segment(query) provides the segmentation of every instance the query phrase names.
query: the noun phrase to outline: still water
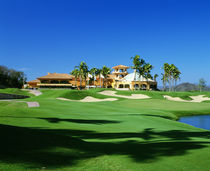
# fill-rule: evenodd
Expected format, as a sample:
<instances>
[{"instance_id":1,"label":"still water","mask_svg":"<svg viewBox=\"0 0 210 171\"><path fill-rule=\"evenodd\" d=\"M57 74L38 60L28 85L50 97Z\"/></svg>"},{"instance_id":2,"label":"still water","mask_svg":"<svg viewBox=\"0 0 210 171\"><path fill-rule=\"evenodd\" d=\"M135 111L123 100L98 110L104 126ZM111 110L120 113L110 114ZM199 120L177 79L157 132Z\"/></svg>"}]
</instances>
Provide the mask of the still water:
<instances>
[{"instance_id":1,"label":"still water","mask_svg":"<svg viewBox=\"0 0 210 171\"><path fill-rule=\"evenodd\" d=\"M179 121L183 123L185 123L196 127L205 129L210 130L210 115L201 115L197 116L193 116L181 117Z\"/></svg>"}]
</instances>

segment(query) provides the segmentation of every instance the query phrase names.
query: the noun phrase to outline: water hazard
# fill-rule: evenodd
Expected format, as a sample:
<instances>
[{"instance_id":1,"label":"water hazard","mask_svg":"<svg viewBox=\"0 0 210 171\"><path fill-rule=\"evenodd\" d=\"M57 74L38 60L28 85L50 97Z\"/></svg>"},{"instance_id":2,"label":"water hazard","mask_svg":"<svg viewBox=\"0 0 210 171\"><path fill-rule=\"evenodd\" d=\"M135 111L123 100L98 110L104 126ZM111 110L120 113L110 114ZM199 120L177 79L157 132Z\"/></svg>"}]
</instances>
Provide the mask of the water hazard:
<instances>
[{"instance_id":1,"label":"water hazard","mask_svg":"<svg viewBox=\"0 0 210 171\"><path fill-rule=\"evenodd\" d=\"M198 116L191 116L181 117L179 121L183 123L185 123L193 126L196 127L204 129L210 130L210 115L200 115Z\"/></svg>"}]
</instances>

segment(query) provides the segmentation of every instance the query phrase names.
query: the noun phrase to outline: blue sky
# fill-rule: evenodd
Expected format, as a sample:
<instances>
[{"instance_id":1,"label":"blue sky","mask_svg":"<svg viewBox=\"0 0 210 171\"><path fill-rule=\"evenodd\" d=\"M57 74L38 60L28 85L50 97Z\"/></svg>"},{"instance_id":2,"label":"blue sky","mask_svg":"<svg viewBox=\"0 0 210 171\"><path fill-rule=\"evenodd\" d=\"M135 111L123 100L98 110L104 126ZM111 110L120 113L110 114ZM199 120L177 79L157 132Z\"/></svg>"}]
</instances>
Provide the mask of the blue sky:
<instances>
[{"instance_id":1,"label":"blue sky","mask_svg":"<svg viewBox=\"0 0 210 171\"><path fill-rule=\"evenodd\" d=\"M111 67L120 64L131 66L132 64L130 57L138 54L148 62L154 65L153 74L161 74L161 66L166 62L175 64L182 71L181 82L188 82L197 83L199 78L203 78L210 84L210 21L210 0L55 0L2 0L0 3L0 65L4 65L10 68L21 70L25 72L29 80L45 75L47 72L68 73L81 61L85 61L90 67L101 67L104 65Z\"/></svg>"}]
</instances>

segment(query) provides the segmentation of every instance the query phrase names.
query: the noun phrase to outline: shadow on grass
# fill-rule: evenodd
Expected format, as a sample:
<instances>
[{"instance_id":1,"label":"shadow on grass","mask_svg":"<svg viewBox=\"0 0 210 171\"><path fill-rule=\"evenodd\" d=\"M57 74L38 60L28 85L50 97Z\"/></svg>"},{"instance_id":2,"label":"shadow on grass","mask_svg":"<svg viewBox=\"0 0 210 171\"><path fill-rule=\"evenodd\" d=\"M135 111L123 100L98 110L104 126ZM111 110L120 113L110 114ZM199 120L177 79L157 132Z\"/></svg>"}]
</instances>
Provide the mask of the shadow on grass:
<instances>
[{"instance_id":1,"label":"shadow on grass","mask_svg":"<svg viewBox=\"0 0 210 171\"><path fill-rule=\"evenodd\" d=\"M205 148L209 146L210 132L200 132L178 131L170 131L156 132L152 129L145 129L143 132L135 133L124 132L120 133L98 133L93 131L71 130L54 130L19 127L4 125L0 125L1 138L0 143L0 161L8 163L24 163L30 166L26 167L37 168L43 167L50 168L56 168L73 165L80 160L84 159L88 159L105 155L127 155L135 161L138 162L152 162L159 159L160 157L164 156L185 155L189 150ZM123 141L115 142L117 141L108 142L97 141L97 139L115 139L118 138L127 138ZM128 138L140 138L141 141L126 139ZM204 138L196 141L192 141L191 138ZM164 141L157 140L156 138L168 138ZM88 142L87 139L92 139L92 142Z\"/></svg>"},{"instance_id":2,"label":"shadow on grass","mask_svg":"<svg viewBox=\"0 0 210 171\"><path fill-rule=\"evenodd\" d=\"M36 118L38 119L42 119L46 120L51 123L58 123L62 121L69 122L71 122L83 124L105 124L116 123L120 123L120 121L106 120L97 120L81 119L68 119L52 118Z\"/></svg>"},{"instance_id":3,"label":"shadow on grass","mask_svg":"<svg viewBox=\"0 0 210 171\"><path fill-rule=\"evenodd\" d=\"M82 124L108 124L117 123L121 123L121 121L109 120L100 120L84 119L70 119L54 118L50 118L34 117L23 117L7 116L0 116L0 117L7 118L17 118L32 119L42 119L47 121L51 123L67 122L70 122Z\"/></svg>"},{"instance_id":4,"label":"shadow on grass","mask_svg":"<svg viewBox=\"0 0 210 171\"><path fill-rule=\"evenodd\" d=\"M172 118L168 116L157 115L147 114L140 114L143 116L147 116L158 117L171 120Z\"/></svg>"}]
</instances>

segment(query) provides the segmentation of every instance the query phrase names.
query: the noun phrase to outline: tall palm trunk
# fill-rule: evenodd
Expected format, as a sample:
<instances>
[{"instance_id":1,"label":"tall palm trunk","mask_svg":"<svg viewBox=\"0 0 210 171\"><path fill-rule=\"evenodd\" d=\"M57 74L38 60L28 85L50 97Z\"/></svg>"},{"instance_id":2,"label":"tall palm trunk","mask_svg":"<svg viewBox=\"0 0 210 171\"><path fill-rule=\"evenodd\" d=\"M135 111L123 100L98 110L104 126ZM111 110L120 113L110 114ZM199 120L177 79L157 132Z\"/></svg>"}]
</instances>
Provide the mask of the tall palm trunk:
<instances>
[{"instance_id":1,"label":"tall palm trunk","mask_svg":"<svg viewBox=\"0 0 210 171\"><path fill-rule=\"evenodd\" d=\"M85 77L85 88L86 90L87 81Z\"/></svg>"},{"instance_id":2,"label":"tall palm trunk","mask_svg":"<svg viewBox=\"0 0 210 171\"><path fill-rule=\"evenodd\" d=\"M75 77L75 87L77 87L77 77Z\"/></svg>"},{"instance_id":3,"label":"tall palm trunk","mask_svg":"<svg viewBox=\"0 0 210 171\"><path fill-rule=\"evenodd\" d=\"M169 82L168 80L169 84L169 93L171 90L171 78L169 76Z\"/></svg>"},{"instance_id":4,"label":"tall palm trunk","mask_svg":"<svg viewBox=\"0 0 210 171\"><path fill-rule=\"evenodd\" d=\"M166 88L166 82L164 77L163 79L163 89L165 92Z\"/></svg>"},{"instance_id":5,"label":"tall palm trunk","mask_svg":"<svg viewBox=\"0 0 210 171\"><path fill-rule=\"evenodd\" d=\"M82 86L82 79L80 75L80 90Z\"/></svg>"},{"instance_id":6,"label":"tall palm trunk","mask_svg":"<svg viewBox=\"0 0 210 171\"><path fill-rule=\"evenodd\" d=\"M94 78L93 83L95 89L95 74L93 77L93 80Z\"/></svg>"},{"instance_id":7,"label":"tall palm trunk","mask_svg":"<svg viewBox=\"0 0 210 171\"><path fill-rule=\"evenodd\" d=\"M175 90L175 79L173 77L173 93Z\"/></svg>"},{"instance_id":8,"label":"tall palm trunk","mask_svg":"<svg viewBox=\"0 0 210 171\"><path fill-rule=\"evenodd\" d=\"M99 74L100 84L100 89L101 87L101 76Z\"/></svg>"}]
</instances>

